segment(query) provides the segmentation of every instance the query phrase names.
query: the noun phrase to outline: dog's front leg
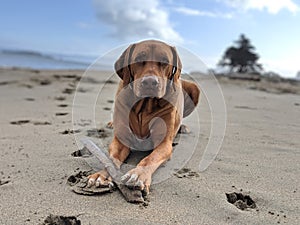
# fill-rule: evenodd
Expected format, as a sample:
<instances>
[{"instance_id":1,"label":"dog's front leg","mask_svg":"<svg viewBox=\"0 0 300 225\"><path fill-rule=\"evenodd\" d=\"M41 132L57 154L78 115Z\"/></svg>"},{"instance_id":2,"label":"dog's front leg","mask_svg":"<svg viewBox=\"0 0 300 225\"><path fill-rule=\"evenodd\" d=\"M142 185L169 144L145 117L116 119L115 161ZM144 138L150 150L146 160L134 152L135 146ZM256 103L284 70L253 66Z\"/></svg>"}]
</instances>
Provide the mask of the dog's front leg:
<instances>
[{"instance_id":1,"label":"dog's front leg","mask_svg":"<svg viewBox=\"0 0 300 225\"><path fill-rule=\"evenodd\" d=\"M110 157L113 161L117 168L119 168L128 156L130 152L130 149L119 141L117 137L114 137L112 142L109 147L109 155ZM112 183L112 179L107 172L106 169L104 169L100 171L93 174L88 177L89 178L88 183L88 187L90 187L94 185L97 187L106 186L110 185Z\"/></svg>"},{"instance_id":2,"label":"dog's front leg","mask_svg":"<svg viewBox=\"0 0 300 225\"><path fill-rule=\"evenodd\" d=\"M160 165L170 158L172 153L172 141L170 140L165 140L158 146L154 149L152 153L139 162L137 166L133 169L128 172L121 178L123 183L127 184L126 185L135 189L142 190L145 194L146 196L149 192L150 186L151 185L152 175Z\"/></svg>"}]
</instances>

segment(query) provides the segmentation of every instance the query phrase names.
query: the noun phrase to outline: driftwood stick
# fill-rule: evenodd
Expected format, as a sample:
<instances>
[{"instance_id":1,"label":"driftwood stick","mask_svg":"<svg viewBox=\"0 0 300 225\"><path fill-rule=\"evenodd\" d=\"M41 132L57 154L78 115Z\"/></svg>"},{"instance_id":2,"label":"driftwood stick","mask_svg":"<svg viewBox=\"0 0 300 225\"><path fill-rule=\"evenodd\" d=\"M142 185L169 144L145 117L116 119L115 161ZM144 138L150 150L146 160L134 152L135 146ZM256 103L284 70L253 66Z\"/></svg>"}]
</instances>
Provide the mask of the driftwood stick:
<instances>
[{"instance_id":1,"label":"driftwood stick","mask_svg":"<svg viewBox=\"0 0 300 225\"><path fill-rule=\"evenodd\" d=\"M86 148L97 158L104 167L115 182L116 182L120 181L117 179L120 178L121 174L122 173L118 170L116 168L114 164L110 158L94 143L91 140L87 139L83 139L85 140L81 140L81 141Z\"/></svg>"},{"instance_id":2,"label":"driftwood stick","mask_svg":"<svg viewBox=\"0 0 300 225\"><path fill-rule=\"evenodd\" d=\"M86 148L97 158L107 171L110 176L112 177L113 181L123 195L125 199L129 202L134 203L143 203L144 199L141 191L129 189L127 186L121 183L120 179L122 175L121 171L115 167L115 166L111 159L94 143L90 140L86 139L82 140L81 141Z\"/></svg>"}]
</instances>

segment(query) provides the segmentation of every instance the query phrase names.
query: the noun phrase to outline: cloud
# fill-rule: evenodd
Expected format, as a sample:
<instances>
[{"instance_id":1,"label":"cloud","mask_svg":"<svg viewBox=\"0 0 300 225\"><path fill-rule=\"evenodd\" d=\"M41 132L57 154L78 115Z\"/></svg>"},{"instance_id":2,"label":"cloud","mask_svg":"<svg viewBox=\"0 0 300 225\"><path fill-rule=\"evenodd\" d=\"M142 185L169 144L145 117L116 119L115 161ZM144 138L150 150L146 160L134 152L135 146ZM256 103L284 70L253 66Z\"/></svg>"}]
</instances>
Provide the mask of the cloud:
<instances>
[{"instance_id":1,"label":"cloud","mask_svg":"<svg viewBox=\"0 0 300 225\"><path fill-rule=\"evenodd\" d=\"M190 16L202 16L216 18L225 18L229 19L233 17L232 14L228 13L224 14L225 13L218 13L207 11L202 11L185 7L177 7L179 8L175 8L174 10L179 13Z\"/></svg>"},{"instance_id":2,"label":"cloud","mask_svg":"<svg viewBox=\"0 0 300 225\"><path fill-rule=\"evenodd\" d=\"M266 9L269 13L273 14L277 14L281 10L285 9L293 13L295 13L299 11L299 6L291 0L216 0L219 2L223 2L229 6L233 8L247 10L262 10Z\"/></svg>"},{"instance_id":3,"label":"cloud","mask_svg":"<svg viewBox=\"0 0 300 225\"><path fill-rule=\"evenodd\" d=\"M130 40L140 38L155 38L174 43L183 43L183 38L174 29L170 21L168 12L161 7L158 0L108 0L95 0L93 1L97 16L101 22L107 25L111 28L113 37L123 40Z\"/></svg>"},{"instance_id":4,"label":"cloud","mask_svg":"<svg viewBox=\"0 0 300 225\"><path fill-rule=\"evenodd\" d=\"M84 29L88 29L92 28L92 25L88 23L82 22L78 22L77 25L79 28Z\"/></svg>"}]
</instances>

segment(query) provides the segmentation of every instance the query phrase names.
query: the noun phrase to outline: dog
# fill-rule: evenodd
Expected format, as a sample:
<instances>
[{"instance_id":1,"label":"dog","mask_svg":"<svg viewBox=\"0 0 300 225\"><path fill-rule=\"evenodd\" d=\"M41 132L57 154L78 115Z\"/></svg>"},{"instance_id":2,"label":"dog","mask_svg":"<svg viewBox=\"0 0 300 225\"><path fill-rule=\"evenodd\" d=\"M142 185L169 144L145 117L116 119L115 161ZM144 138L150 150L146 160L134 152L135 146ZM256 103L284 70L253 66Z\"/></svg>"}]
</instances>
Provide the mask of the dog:
<instances>
[{"instance_id":1,"label":"dog","mask_svg":"<svg viewBox=\"0 0 300 225\"><path fill-rule=\"evenodd\" d=\"M168 160L172 154L172 142L180 128L182 119L190 114L194 110L198 103L200 95L200 90L194 82L184 80L180 78L182 68L182 64L178 54L175 48L163 42L156 40L147 40L132 44L126 49L115 63L114 67L117 75L121 78L115 99L114 114L113 118L114 136L109 148L109 155L118 169L129 155L130 151L135 150L145 151L152 150L149 154L138 163L137 166L122 176L121 181L129 187L143 191L146 195L149 193L152 176L159 166ZM88 186L105 186L111 184L112 180L105 169L89 176Z\"/></svg>"}]
</instances>

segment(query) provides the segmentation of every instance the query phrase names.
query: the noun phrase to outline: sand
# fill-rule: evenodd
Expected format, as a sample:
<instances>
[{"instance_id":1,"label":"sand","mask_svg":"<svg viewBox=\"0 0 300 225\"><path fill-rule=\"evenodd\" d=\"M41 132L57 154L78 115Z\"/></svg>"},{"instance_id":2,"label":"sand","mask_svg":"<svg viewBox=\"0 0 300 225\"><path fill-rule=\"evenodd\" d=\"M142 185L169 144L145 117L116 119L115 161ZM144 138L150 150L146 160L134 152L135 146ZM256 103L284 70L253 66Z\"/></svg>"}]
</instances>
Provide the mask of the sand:
<instances>
[{"instance_id":1,"label":"sand","mask_svg":"<svg viewBox=\"0 0 300 225\"><path fill-rule=\"evenodd\" d=\"M75 157L71 154L78 150L74 135L80 134L81 129L74 129L72 123L72 107L74 96L74 89L84 71L44 71L12 68L14 69L0 69L0 210L0 224L42 224L49 215L74 216L84 224L225 224L299 224L300 198L300 137L300 105L299 84L283 84L283 89L278 88L282 83L271 84L266 81L256 82L232 80L225 78L218 79L224 94L227 110L227 125L225 138L219 154L207 170L200 173L198 167L203 151L207 143L210 129L210 113L206 97L202 95L199 107L201 131L195 154L185 167L166 181L152 185L148 204L128 204L119 192L108 193L104 195L90 196L78 195L73 192L67 182L68 177L81 171L90 171L90 167L82 157ZM99 106L97 128L107 131L102 141L107 144L112 133L105 126L109 119L109 112L112 108L114 96L113 92L118 85L111 81L111 94L104 95L104 103ZM241 210L235 206L243 203L232 204L226 200L229 193L237 193L241 202L247 195L255 202L255 206ZM82 93L95 92L95 81L87 81L88 88L79 90ZM106 81L105 72L99 72L99 83ZM184 141L176 146L176 151L185 151ZM89 121L83 121L81 126L89 127ZM288 93L289 85L293 85L293 93ZM205 86L205 81L199 79L200 84ZM193 134L193 125L190 130Z\"/></svg>"}]
</instances>

